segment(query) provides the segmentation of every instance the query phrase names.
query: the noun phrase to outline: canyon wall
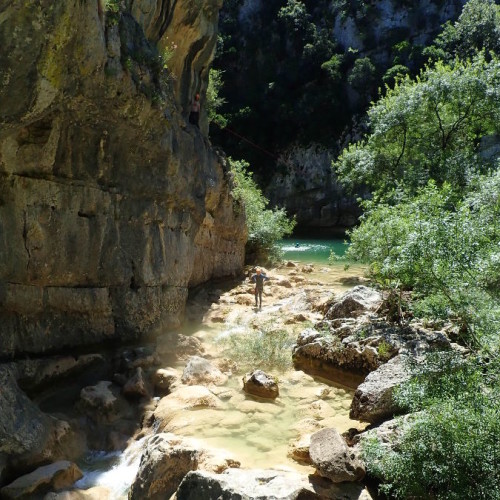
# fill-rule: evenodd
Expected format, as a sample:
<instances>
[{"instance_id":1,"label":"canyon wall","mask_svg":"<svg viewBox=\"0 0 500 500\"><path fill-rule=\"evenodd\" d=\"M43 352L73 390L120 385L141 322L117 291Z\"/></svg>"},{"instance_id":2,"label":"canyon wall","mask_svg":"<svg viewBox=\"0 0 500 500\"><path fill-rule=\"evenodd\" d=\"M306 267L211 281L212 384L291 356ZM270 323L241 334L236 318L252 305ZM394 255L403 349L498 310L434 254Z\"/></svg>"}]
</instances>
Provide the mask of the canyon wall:
<instances>
[{"instance_id":1,"label":"canyon wall","mask_svg":"<svg viewBox=\"0 0 500 500\"><path fill-rule=\"evenodd\" d=\"M231 176L203 133L208 127L203 111L200 130L186 121L193 92L205 93L207 72L214 50L220 0L68 0L0 1L0 227L0 358L59 351L76 346L111 340L129 340L180 324L189 288L210 279L239 273L243 266L245 237L244 212L231 197Z\"/></svg>"}]
</instances>

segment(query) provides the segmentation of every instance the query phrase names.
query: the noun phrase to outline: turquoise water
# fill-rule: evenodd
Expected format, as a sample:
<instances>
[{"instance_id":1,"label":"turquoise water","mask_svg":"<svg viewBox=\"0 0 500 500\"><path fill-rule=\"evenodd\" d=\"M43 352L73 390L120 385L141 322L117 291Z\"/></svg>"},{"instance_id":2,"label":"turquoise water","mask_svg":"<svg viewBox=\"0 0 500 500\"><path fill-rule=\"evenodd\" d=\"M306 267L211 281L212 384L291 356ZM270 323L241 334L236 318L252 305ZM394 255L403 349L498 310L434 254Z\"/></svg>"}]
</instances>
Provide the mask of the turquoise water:
<instances>
[{"instance_id":1,"label":"turquoise water","mask_svg":"<svg viewBox=\"0 0 500 500\"><path fill-rule=\"evenodd\" d=\"M278 244L284 253L284 259L307 263L328 264L328 259L332 249L338 256L343 256L348 246L343 239L311 239L295 238L283 240Z\"/></svg>"}]
</instances>

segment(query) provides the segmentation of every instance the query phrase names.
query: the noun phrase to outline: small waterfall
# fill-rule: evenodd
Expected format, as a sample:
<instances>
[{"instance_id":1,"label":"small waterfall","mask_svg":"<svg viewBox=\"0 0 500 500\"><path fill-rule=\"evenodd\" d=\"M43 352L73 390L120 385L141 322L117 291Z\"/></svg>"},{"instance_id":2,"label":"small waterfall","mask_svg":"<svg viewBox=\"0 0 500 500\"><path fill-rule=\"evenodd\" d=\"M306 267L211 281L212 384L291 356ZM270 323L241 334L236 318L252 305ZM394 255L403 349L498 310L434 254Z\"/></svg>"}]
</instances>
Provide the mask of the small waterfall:
<instances>
[{"instance_id":1,"label":"small waterfall","mask_svg":"<svg viewBox=\"0 0 500 500\"><path fill-rule=\"evenodd\" d=\"M112 500L126 499L128 496L128 491L137 473L140 464L140 460L147 440L149 436L147 436L131 443L124 451L110 452L94 451L89 454L81 468L85 476L76 483L73 487L84 490L97 486L107 488L111 493Z\"/></svg>"}]
</instances>

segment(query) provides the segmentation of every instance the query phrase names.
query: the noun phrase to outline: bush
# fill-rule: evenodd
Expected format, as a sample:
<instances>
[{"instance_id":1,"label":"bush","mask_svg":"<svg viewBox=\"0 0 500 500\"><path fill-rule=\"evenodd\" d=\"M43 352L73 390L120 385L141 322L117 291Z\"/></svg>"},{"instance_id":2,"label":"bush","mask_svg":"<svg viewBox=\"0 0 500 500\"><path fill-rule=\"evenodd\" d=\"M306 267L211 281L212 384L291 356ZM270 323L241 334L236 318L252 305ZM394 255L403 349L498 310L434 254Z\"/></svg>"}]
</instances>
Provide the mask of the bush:
<instances>
[{"instance_id":1,"label":"bush","mask_svg":"<svg viewBox=\"0 0 500 500\"><path fill-rule=\"evenodd\" d=\"M449 353L438 353L422 365L412 367L414 378L396 397L399 403L407 408L420 411L401 424L402 436L390 448L382 446L375 437L368 437L361 443L369 474L385 481L380 490L396 498L477 499L500 499L500 448L498 440L500 429L500 400L498 360L486 364L479 357L466 362Z\"/></svg>"},{"instance_id":2,"label":"bush","mask_svg":"<svg viewBox=\"0 0 500 500\"><path fill-rule=\"evenodd\" d=\"M235 186L233 190L233 195L236 201L242 201L245 207L247 227L248 228L247 259L264 262L278 260L280 256L276 243L285 236L291 234L295 225L295 220L287 217L285 209L276 208L272 209L267 208L269 203L253 179L252 174L248 172L248 166L247 162L229 159L230 166L235 178Z\"/></svg>"},{"instance_id":3,"label":"bush","mask_svg":"<svg viewBox=\"0 0 500 500\"><path fill-rule=\"evenodd\" d=\"M220 339L219 343L222 348L224 355L237 362L241 370L256 369L284 371L291 368L292 364L291 348L295 341L285 329L276 329L272 323L268 323L258 330L240 334L231 334Z\"/></svg>"},{"instance_id":4,"label":"bush","mask_svg":"<svg viewBox=\"0 0 500 500\"><path fill-rule=\"evenodd\" d=\"M433 182L420 191L418 196L396 205L366 203L367 210L362 219L362 224L351 232L351 244L346 254L347 258L369 262L372 278L386 288L395 287L413 290L413 313L431 319L442 318L454 321L459 325L463 341L477 348L494 344L500 330L500 209L500 170L491 175L478 177L471 192L463 199L459 198L447 183L440 189Z\"/></svg>"}]
</instances>

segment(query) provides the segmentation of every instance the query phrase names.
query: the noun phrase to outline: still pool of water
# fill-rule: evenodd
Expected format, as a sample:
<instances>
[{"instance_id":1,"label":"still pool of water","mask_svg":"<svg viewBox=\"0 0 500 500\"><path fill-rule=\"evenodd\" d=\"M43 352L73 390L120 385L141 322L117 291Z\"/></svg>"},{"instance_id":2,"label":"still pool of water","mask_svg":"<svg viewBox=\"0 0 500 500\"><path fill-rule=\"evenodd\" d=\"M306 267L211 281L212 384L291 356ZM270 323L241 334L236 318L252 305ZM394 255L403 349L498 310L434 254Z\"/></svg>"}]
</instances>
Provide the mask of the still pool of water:
<instances>
[{"instance_id":1,"label":"still pool of water","mask_svg":"<svg viewBox=\"0 0 500 500\"><path fill-rule=\"evenodd\" d=\"M343 256L348 248L348 244L343 239L310 239L296 238L294 239L288 239L280 241L278 245L283 252L285 260L298 261L304 263L323 264L327 264L332 251L339 256Z\"/></svg>"}]
</instances>

